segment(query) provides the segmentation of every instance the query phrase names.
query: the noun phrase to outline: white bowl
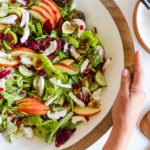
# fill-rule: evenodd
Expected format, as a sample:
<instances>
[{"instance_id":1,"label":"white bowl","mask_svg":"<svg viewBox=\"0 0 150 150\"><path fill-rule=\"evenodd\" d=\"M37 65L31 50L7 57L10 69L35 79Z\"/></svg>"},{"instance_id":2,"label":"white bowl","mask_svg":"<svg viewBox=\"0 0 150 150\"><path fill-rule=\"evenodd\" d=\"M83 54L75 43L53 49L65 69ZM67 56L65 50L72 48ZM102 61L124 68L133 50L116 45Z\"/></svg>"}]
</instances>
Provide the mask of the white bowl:
<instances>
[{"instance_id":1,"label":"white bowl","mask_svg":"<svg viewBox=\"0 0 150 150\"><path fill-rule=\"evenodd\" d=\"M143 5L144 4L139 1L141 0L138 0L138 1L135 8L133 16L133 25L135 33L137 39L141 45L146 51L150 53L150 41L149 37L150 33L150 11Z\"/></svg>"},{"instance_id":2,"label":"white bowl","mask_svg":"<svg viewBox=\"0 0 150 150\"><path fill-rule=\"evenodd\" d=\"M107 82L108 82L108 87L104 88L102 93L101 104L101 108L102 112L95 116L91 118L87 125L83 124L79 126L74 134L70 139L70 140L63 145L63 146L59 148L62 149L72 145L73 144L78 141L85 136L97 126L110 110L113 104L118 92L120 86L121 72L124 66L124 58L122 42L120 36L118 29L109 13L103 5L99 0L75 0L75 3L78 9L84 12L86 16L87 23L89 28L94 26L97 27L98 31L98 36L105 48L107 57L112 57L112 62L105 74ZM0 137L0 149L5 150L54 150L56 149L54 145L55 144L49 144L45 143L42 139L39 139L35 137L31 140L30 140L23 138L11 144L6 141L1 135Z\"/></svg>"}]
</instances>

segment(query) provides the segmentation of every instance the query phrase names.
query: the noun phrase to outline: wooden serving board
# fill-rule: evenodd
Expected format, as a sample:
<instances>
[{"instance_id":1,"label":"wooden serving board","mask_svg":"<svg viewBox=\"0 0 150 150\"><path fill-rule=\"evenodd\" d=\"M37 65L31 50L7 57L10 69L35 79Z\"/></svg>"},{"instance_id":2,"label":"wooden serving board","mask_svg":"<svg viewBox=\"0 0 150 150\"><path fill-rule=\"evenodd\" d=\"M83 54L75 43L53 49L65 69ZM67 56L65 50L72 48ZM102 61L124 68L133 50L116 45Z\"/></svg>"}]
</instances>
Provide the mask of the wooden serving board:
<instances>
[{"instance_id":1,"label":"wooden serving board","mask_svg":"<svg viewBox=\"0 0 150 150\"><path fill-rule=\"evenodd\" d=\"M124 16L119 8L113 0L100 0L109 12L117 26L120 33L120 34L122 41L124 52L124 66L130 70L131 74L133 74L134 70L135 53L134 48L133 42L129 28ZM112 125L112 120L111 109L110 111L107 115L99 124L96 128L82 139L73 145L65 149L66 150L84 150L95 142L101 137L109 130ZM92 3L92 0L91 1Z\"/></svg>"}]
</instances>

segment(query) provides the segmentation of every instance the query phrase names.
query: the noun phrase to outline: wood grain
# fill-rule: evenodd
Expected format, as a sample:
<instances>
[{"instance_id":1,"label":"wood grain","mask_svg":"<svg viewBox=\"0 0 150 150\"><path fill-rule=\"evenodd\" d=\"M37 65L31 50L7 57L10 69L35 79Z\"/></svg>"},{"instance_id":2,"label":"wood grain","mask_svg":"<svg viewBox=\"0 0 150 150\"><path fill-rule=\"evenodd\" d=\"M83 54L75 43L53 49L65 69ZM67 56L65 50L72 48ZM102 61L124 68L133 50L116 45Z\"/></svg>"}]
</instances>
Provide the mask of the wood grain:
<instances>
[{"instance_id":1,"label":"wood grain","mask_svg":"<svg viewBox=\"0 0 150 150\"><path fill-rule=\"evenodd\" d=\"M118 28L122 41L124 52L124 64L125 68L128 68L133 75L134 70L134 66L135 54L133 42L129 28L127 23L121 11L114 1L112 0L100 0L107 9L111 15ZM65 149L66 150L84 150L95 142L106 133L106 131L112 126L112 122L111 109L110 111L107 115L94 130L87 135L82 139L73 145Z\"/></svg>"},{"instance_id":2,"label":"wood grain","mask_svg":"<svg viewBox=\"0 0 150 150\"><path fill-rule=\"evenodd\" d=\"M150 48L146 45L141 36L139 32L137 21L137 14L139 6L141 1L139 0L138 0L134 10L133 17L133 27L136 37L138 41L145 50L149 53L150 53Z\"/></svg>"}]
</instances>

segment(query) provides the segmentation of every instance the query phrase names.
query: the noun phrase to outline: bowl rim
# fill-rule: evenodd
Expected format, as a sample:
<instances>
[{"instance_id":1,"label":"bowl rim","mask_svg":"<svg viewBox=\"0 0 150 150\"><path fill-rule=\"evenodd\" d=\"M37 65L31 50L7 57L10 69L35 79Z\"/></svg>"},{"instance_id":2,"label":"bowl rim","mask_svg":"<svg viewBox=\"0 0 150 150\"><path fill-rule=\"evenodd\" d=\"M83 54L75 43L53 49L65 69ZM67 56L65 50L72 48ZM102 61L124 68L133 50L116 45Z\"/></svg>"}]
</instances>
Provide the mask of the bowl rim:
<instances>
[{"instance_id":1,"label":"bowl rim","mask_svg":"<svg viewBox=\"0 0 150 150\"><path fill-rule=\"evenodd\" d=\"M150 49L146 44L142 38L139 32L137 20L137 15L138 9L141 3L140 0L138 0L135 7L133 15L133 27L135 35L138 41L145 50L149 53L150 53Z\"/></svg>"},{"instance_id":2,"label":"bowl rim","mask_svg":"<svg viewBox=\"0 0 150 150\"><path fill-rule=\"evenodd\" d=\"M129 27L125 18L122 12L118 6L114 1L115 0L99 0L104 6L112 17L119 31L122 42L124 53L124 68L127 68L131 73L132 76L134 72L135 60L135 53L133 41ZM74 150L78 149L79 150L83 150L87 148L95 142L100 138L110 129L113 124L112 119L112 113L111 109L109 112L99 124L93 130L80 140L74 144L69 147L68 147L63 150Z\"/></svg>"}]
</instances>

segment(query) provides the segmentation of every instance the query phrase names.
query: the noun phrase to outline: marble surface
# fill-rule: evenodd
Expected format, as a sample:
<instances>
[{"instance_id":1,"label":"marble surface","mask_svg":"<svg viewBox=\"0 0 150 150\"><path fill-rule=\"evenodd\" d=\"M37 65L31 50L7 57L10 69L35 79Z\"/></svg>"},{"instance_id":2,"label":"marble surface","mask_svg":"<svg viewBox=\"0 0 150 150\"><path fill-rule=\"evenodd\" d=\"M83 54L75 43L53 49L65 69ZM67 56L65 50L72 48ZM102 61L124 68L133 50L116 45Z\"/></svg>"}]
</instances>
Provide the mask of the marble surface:
<instances>
[{"instance_id":1,"label":"marble surface","mask_svg":"<svg viewBox=\"0 0 150 150\"><path fill-rule=\"evenodd\" d=\"M136 39L133 29L132 22L132 16L134 8L136 4L137 0L115 0L115 1L121 9L124 14L127 21L129 25L132 35L134 41L134 45L136 50L141 50L143 53L144 64L145 74L144 85L144 89L146 93L147 96L146 101L143 107L137 123L135 127L134 132L129 145L128 148L128 150L150 150L150 141L145 137L143 135L139 130L138 125L139 127L139 123L144 114L149 110L150 110L150 54L149 54L142 49L144 48L141 47ZM101 150L103 146L107 140L111 131L111 128L104 136L95 143L88 148L87 150Z\"/></svg>"}]
</instances>

